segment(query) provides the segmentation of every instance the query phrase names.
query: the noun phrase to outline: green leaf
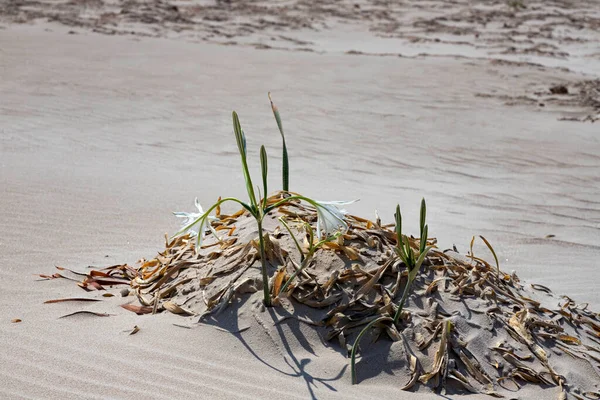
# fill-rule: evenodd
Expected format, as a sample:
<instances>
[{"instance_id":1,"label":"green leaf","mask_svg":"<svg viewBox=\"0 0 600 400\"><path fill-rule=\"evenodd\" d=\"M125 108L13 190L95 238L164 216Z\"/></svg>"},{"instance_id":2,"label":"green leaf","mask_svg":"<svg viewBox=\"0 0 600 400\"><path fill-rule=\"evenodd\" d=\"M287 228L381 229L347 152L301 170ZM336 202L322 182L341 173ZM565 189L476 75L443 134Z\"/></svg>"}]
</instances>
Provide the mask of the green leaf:
<instances>
[{"instance_id":1,"label":"green leaf","mask_svg":"<svg viewBox=\"0 0 600 400\"><path fill-rule=\"evenodd\" d=\"M421 237L423 236L423 232L425 227L426 213L426 203L424 198L423 197L421 202L420 217L420 231Z\"/></svg>"},{"instance_id":2,"label":"green leaf","mask_svg":"<svg viewBox=\"0 0 600 400\"><path fill-rule=\"evenodd\" d=\"M243 153L245 157L247 156L247 152L246 137L244 132L242 129L241 133L242 141L242 145Z\"/></svg>"},{"instance_id":3,"label":"green leaf","mask_svg":"<svg viewBox=\"0 0 600 400\"><path fill-rule=\"evenodd\" d=\"M396 228L397 242L397 252L406 265L406 254L404 250L402 236L402 220L400 207L401 206L397 205L395 215Z\"/></svg>"},{"instance_id":4,"label":"green leaf","mask_svg":"<svg viewBox=\"0 0 600 400\"><path fill-rule=\"evenodd\" d=\"M257 209L257 203L250 174L248 168L246 157L246 139L241 126L237 113L234 110L232 114L233 118L233 126L237 144L241 159L244 178L251 205L253 209Z\"/></svg>"},{"instance_id":5,"label":"green leaf","mask_svg":"<svg viewBox=\"0 0 600 400\"><path fill-rule=\"evenodd\" d=\"M398 247L394 248L394 249L396 253L404 263L406 266L408 261L405 254L400 251Z\"/></svg>"},{"instance_id":6,"label":"green leaf","mask_svg":"<svg viewBox=\"0 0 600 400\"><path fill-rule=\"evenodd\" d=\"M422 235L420 241L420 251L421 253L424 251L426 244L427 246L428 230L428 225L426 224L422 233Z\"/></svg>"},{"instance_id":7,"label":"green leaf","mask_svg":"<svg viewBox=\"0 0 600 400\"><path fill-rule=\"evenodd\" d=\"M242 158L245 158L246 154L245 147L245 138L242 131L238 115L235 111L232 112L233 122L234 134L235 134L237 146L239 151Z\"/></svg>"},{"instance_id":8,"label":"green leaf","mask_svg":"<svg viewBox=\"0 0 600 400\"><path fill-rule=\"evenodd\" d=\"M395 228L397 236L397 243L400 244L402 240L401 241L402 231L402 219L401 214L400 207L401 206L397 205L395 215L395 221L396 225Z\"/></svg>"},{"instance_id":9,"label":"green leaf","mask_svg":"<svg viewBox=\"0 0 600 400\"><path fill-rule=\"evenodd\" d=\"M284 133L279 111L273 102L269 91L268 95L273 113L279 130L282 138L283 146L282 169L282 177L283 191L288 192L289 190L289 166L288 155Z\"/></svg>"},{"instance_id":10,"label":"green leaf","mask_svg":"<svg viewBox=\"0 0 600 400\"><path fill-rule=\"evenodd\" d=\"M260 157L262 176L264 193L263 202L263 209L266 208L267 200L267 183L268 171L267 154L264 145L262 145L260 151Z\"/></svg>"},{"instance_id":11,"label":"green leaf","mask_svg":"<svg viewBox=\"0 0 600 400\"><path fill-rule=\"evenodd\" d=\"M314 244L313 246L314 240L314 232L311 225L309 223L305 222L305 228L307 232L309 235L309 252L312 251Z\"/></svg>"},{"instance_id":12,"label":"green leaf","mask_svg":"<svg viewBox=\"0 0 600 400\"><path fill-rule=\"evenodd\" d=\"M406 255L407 261L407 267L411 268L414 264L414 252L410 244L408 236L404 236L403 239L404 251Z\"/></svg>"},{"instance_id":13,"label":"green leaf","mask_svg":"<svg viewBox=\"0 0 600 400\"><path fill-rule=\"evenodd\" d=\"M429 251L429 250L433 247L429 246L424 249L424 251L420 253L419 257L416 262L414 267L413 270L409 271L409 280L414 280L418 271L419 271L421 266L425 259Z\"/></svg>"}]
</instances>

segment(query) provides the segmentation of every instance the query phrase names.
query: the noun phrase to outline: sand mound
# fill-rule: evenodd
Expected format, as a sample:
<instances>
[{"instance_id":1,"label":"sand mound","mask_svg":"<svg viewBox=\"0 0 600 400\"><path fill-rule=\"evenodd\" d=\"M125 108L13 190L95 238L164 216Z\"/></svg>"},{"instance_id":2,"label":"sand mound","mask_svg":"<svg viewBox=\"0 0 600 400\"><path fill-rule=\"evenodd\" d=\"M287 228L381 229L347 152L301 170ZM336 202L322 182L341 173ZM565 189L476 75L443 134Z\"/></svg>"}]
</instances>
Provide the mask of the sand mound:
<instances>
[{"instance_id":1,"label":"sand mound","mask_svg":"<svg viewBox=\"0 0 600 400\"><path fill-rule=\"evenodd\" d=\"M524 386L535 386L556 392L550 396L582 398L600 398L600 315L564 296L555 296L547 287L521 282L515 273L507 274L474 255L463 256L453 251L435 249L436 239L428 239L428 244L433 246L417 276L398 324L392 322L399 298L407 283L408 275L405 265L395 254L396 236L389 226L348 215L349 231L335 241L324 244L304 269L300 270L300 254L290 233L281 227L278 218L285 218L300 243L307 248L309 236L302 227L317 220L316 209L294 201L278 208L265 218L263 225L271 288L275 308L266 313L263 303L257 228L254 220L244 209L232 215L217 214L218 220L212 223L215 233L208 234L200 251L196 253L192 237L181 236L167 242L165 250L151 260L144 260L136 267L121 265L91 272L79 285L89 289L121 283L130 284L141 305L128 304L124 307L141 314L166 311L189 316L195 321L215 324L231 331L244 325L243 319L253 320L268 331L285 321L295 321L314 328L320 336L347 355L359 332L370 322L378 321L362 340L361 359L357 366L358 381L381 370L381 363L388 364L404 390L440 389L448 393L481 393L499 397L512 396ZM410 238L411 245L417 248L420 240ZM285 285L294 273L297 278ZM280 199L280 193L270 199Z\"/></svg>"}]
</instances>

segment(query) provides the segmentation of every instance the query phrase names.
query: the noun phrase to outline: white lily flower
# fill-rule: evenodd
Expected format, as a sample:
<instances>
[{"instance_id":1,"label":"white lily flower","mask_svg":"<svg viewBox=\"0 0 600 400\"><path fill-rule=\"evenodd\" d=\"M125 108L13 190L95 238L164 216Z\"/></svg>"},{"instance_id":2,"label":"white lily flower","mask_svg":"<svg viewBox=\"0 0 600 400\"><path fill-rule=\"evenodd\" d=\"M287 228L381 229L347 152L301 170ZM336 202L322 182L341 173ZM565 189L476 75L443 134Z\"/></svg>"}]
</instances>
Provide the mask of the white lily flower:
<instances>
[{"instance_id":1,"label":"white lily flower","mask_svg":"<svg viewBox=\"0 0 600 400\"><path fill-rule=\"evenodd\" d=\"M202 242L207 226L216 234L213 229L209 222L211 220L218 220L218 218L212 216L208 216L201 220L198 224L194 225L186 230L180 232L180 234L190 234L192 237L197 236L197 241L196 250L197 252L201 248ZM172 213L179 218L184 218L182 229L195 221L199 218L205 213L202 207L199 202L198 197L195 200L195 205L198 211L199 212L186 213L188 212L176 212Z\"/></svg>"},{"instance_id":2,"label":"white lily flower","mask_svg":"<svg viewBox=\"0 0 600 400\"><path fill-rule=\"evenodd\" d=\"M348 226L345 220L346 210L340 208L337 206L351 204L357 201L357 200L351 201L315 201L317 213L317 237L320 241L322 237L322 232L325 232L325 237L329 237L338 231L346 232L348 230Z\"/></svg>"}]
</instances>

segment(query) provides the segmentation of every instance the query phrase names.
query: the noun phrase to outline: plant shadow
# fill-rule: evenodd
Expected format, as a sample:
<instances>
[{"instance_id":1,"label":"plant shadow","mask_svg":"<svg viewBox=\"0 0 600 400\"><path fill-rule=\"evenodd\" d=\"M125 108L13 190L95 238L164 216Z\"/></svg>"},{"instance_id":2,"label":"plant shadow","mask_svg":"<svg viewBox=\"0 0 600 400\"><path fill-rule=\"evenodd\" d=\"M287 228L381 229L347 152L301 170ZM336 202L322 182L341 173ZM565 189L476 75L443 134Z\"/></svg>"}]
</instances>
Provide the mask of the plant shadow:
<instances>
[{"instance_id":1,"label":"plant shadow","mask_svg":"<svg viewBox=\"0 0 600 400\"><path fill-rule=\"evenodd\" d=\"M399 370L408 370L409 367L406 359L406 355L401 341L395 342L388 339L378 340L376 344L372 344L372 336L368 335L362 339L359 353L361 358L357 360L355 367L356 371L357 383L379 376L383 373L388 375L395 376Z\"/></svg>"},{"instance_id":2,"label":"plant shadow","mask_svg":"<svg viewBox=\"0 0 600 400\"><path fill-rule=\"evenodd\" d=\"M264 312L259 312L253 307L244 307L246 311L242 311L242 306L252 297L246 297L229 306L218 316L208 317L200 322L231 334L236 337L245 349L261 363L273 370L286 376L302 378L305 382L308 394L311 399L317 399L315 391L319 384L330 391L337 392L336 388L329 383L340 379L344 374L348 366L344 365L334 376L324 377L315 376L307 370L311 362L311 358L300 358L293 352L293 345L298 344L308 353L317 357L314 348L310 341L302 332L298 315L287 313L283 308L267 307ZM272 365L253 349L244 336L244 332L256 323L261 326L275 347L282 350L283 359L291 371ZM289 337L289 333L293 334L293 339ZM285 333L283 324L286 326ZM295 341L292 345L291 340ZM259 317L256 313L260 313Z\"/></svg>"}]
</instances>

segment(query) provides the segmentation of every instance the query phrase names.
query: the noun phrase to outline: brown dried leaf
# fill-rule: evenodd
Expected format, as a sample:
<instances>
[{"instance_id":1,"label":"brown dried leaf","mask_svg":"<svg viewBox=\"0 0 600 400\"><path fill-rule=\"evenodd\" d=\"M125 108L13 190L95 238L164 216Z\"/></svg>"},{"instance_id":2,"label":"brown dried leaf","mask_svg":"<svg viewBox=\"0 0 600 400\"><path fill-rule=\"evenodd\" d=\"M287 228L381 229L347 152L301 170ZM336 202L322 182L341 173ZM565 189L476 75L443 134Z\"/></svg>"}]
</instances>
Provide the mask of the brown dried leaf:
<instances>
[{"instance_id":1,"label":"brown dried leaf","mask_svg":"<svg viewBox=\"0 0 600 400\"><path fill-rule=\"evenodd\" d=\"M581 345L581 341L577 338L569 335L558 335L557 338L562 341L567 343L572 344Z\"/></svg>"},{"instance_id":2,"label":"brown dried leaf","mask_svg":"<svg viewBox=\"0 0 600 400\"><path fill-rule=\"evenodd\" d=\"M131 304L124 304L120 306L125 309L133 312L139 315L147 314L152 313L153 307L149 306L143 306Z\"/></svg>"},{"instance_id":3,"label":"brown dried leaf","mask_svg":"<svg viewBox=\"0 0 600 400\"><path fill-rule=\"evenodd\" d=\"M457 370L453 369L448 372L448 373L447 377L454 380L455 381L460 384L463 388L472 393L478 393L478 392L470 383L467 377L466 377Z\"/></svg>"},{"instance_id":4,"label":"brown dried leaf","mask_svg":"<svg viewBox=\"0 0 600 400\"><path fill-rule=\"evenodd\" d=\"M348 257L351 261L355 261L360 260L360 256L357 251L353 248L348 246L340 246L347 258Z\"/></svg>"},{"instance_id":5,"label":"brown dried leaf","mask_svg":"<svg viewBox=\"0 0 600 400\"><path fill-rule=\"evenodd\" d=\"M190 315L195 315L192 311L185 309L177 304L171 301L166 301L168 302L163 303L163 307L168 311L175 314Z\"/></svg>"},{"instance_id":6,"label":"brown dried leaf","mask_svg":"<svg viewBox=\"0 0 600 400\"><path fill-rule=\"evenodd\" d=\"M381 278L385 271L393 262L395 258L391 258L386 262L385 262L369 280L356 292L355 296L355 300L359 299L366 294L372 290L374 286Z\"/></svg>"},{"instance_id":7,"label":"brown dried leaf","mask_svg":"<svg viewBox=\"0 0 600 400\"><path fill-rule=\"evenodd\" d=\"M11 323L18 323L22 322L22 320L17 318L13 319L12 318Z\"/></svg>"},{"instance_id":8,"label":"brown dried leaf","mask_svg":"<svg viewBox=\"0 0 600 400\"><path fill-rule=\"evenodd\" d=\"M58 273L55 273L51 275L41 274L35 274L33 275L38 276L44 280L48 280L61 278L66 279L72 280L78 282L80 282L78 280L70 278L68 278Z\"/></svg>"},{"instance_id":9,"label":"brown dried leaf","mask_svg":"<svg viewBox=\"0 0 600 400\"><path fill-rule=\"evenodd\" d=\"M55 266L55 268L61 271L68 271L76 275L83 276L87 276L88 274L84 272L75 271L70 269L58 266Z\"/></svg>"},{"instance_id":10,"label":"brown dried leaf","mask_svg":"<svg viewBox=\"0 0 600 400\"><path fill-rule=\"evenodd\" d=\"M199 281L201 286L205 286L213 282L216 278L217 277L212 276L209 276L201 278L200 279Z\"/></svg>"},{"instance_id":11,"label":"brown dried leaf","mask_svg":"<svg viewBox=\"0 0 600 400\"><path fill-rule=\"evenodd\" d=\"M414 386L418 380L421 370L420 364L416 356L415 356L411 354L408 355L411 373L411 377L408 383L401 388L401 390L408 390Z\"/></svg>"},{"instance_id":12,"label":"brown dried leaf","mask_svg":"<svg viewBox=\"0 0 600 400\"><path fill-rule=\"evenodd\" d=\"M64 315L58 318L64 318L76 315L89 315L103 317L107 317L111 315L111 314L106 313L102 313L89 311L79 311Z\"/></svg>"},{"instance_id":13,"label":"brown dried leaf","mask_svg":"<svg viewBox=\"0 0 600 400\"><path fill-rule=\"evenodd\" d=\"M220 195L217 202L218 204L215 210L215 214L218 219L221 215L221 207L219 203L221 201L221 197Z\"/></svg>"},{"instance_id":14,"label":"brown dried leaf","mask_svg":"<svg viewBox=\"0 0 600 400\"><path fill-rule=\"evenodd\" d=\"M427 288L425 292L426 295L430 295L433 291L438 289L439 285L440 282L448 280L452 280L451 278L447 277L441 277L432 281L430 285Z\"/></svg>"},{"instance_id":15,"label":"brown dried leaf","mask_svg":"<svg viewBox=\"0 0 600 400\"><path fill-rule=\"evenodd\" d=\"M409 362L411 373L411 377L408 383L401 388L401 390L408 390L414 386L417 382L420 376L421 376L422 368L418 359L411 351L410 347L408 346L407 341L404 335L400 333L401 338L403 346L404 346L404 350L407 356L407 361Z\"/></svg>"},{"instance_id":16,"label":"brown dried leaf","mask_svg":"<svg viewBox=\"0 0 600 400\"><path fill-rule=\"evenodd\" d=\"M57 303L66 302L96 302L101 301L100 299L88 298L61 298L63 299L58 299L48 300L43 303L46 304Z\"/></svg>"},{"instance_id":17,"label":"brown dried leaf","mask_svg":"<svg viewBox=\"0 0 600 400\"><path fill-rule=\"evenodd\" d=\"M273 279L272 291L273 297L277 297L279 294L286 274L285 267L280 267L277 271Z\"/></svg>"},{"instance_id":18,"label":"brown dried leaf","mask_svg":"<svg viewBox=\"0 0 600 400\"><path fill-rule=\"evenodd\" d=\"M452 323L450 320L446 320L443 324L441 341L435 355L434 362L432 367L431 372L421 375L418 380L425 384L432 378L438 378L442 371L445 367L447 363L448 355L448 337L452 328Z\"/></svg>"}]
</instances>

